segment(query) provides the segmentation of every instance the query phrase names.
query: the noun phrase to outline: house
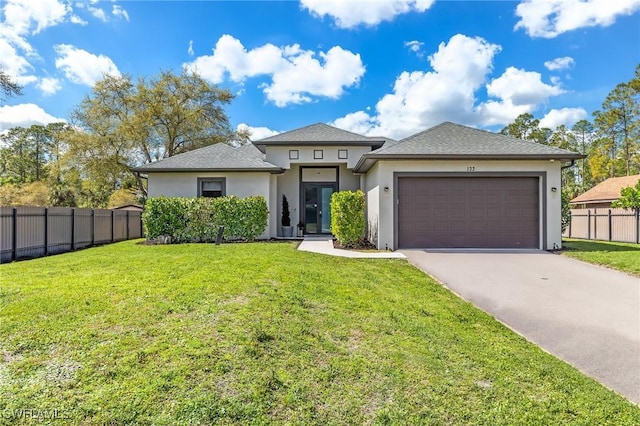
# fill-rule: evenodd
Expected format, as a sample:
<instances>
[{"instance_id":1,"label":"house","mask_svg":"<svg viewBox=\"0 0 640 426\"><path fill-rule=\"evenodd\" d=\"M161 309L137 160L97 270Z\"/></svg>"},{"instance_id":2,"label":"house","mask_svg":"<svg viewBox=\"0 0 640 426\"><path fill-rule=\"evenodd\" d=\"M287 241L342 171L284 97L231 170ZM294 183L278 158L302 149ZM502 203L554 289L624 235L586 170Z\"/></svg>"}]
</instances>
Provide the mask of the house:
<instances>
[{"instance_id":1,"label":"house","mask_svg":"<svg viewBox=\"0 0 640 426\"><path fill-rule=\"evenodd\" d=\"M282 195L286 195L290 205L292 224L304 223L306 235L330 233L330 197L334 191L362 189L366 195L367 232L369 239L381 249L416 248L531 248L552 249L561 245L561 166L584 156L576 153L452 123L446 122L399 141L381 137L368 137L322 124L316 124L272 136L238 148L219 143L139 167L137 171L148 174L148 196L182 196L187 197L233 195L239 196L262 195L267 201L270 213L264 237L278 237Z\"/></svg>"},{"instance_id":2,"label":"house","mask_svg":"<svg viewBox=\"0 0 640 426\"><path fill-rule=\"evenodd\" d=\"M610 208L613 201L617 200L620 196L623 188L635 186L640 179L640 175L629 176L610 178L597 185L580 195L569 201L573 208Z\"/></svg>"}]
</instances>

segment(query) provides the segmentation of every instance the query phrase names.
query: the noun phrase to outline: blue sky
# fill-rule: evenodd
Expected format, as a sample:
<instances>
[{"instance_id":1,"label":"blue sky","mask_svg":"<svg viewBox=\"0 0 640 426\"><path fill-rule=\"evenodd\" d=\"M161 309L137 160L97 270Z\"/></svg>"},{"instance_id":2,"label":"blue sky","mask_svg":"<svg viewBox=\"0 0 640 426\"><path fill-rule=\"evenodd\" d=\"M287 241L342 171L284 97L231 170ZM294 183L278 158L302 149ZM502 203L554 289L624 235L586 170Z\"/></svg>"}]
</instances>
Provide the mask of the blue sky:
<instances>
[{"instance_id":1,"label":"blue sky","mask_svg":"<svg viewBox=\"0 0 640 426\"><path fill-rule=\"evenodd\" d=\"M71 110L89 93L92 85L104 73L152 76L162 70L194 70L213 83L231 90L237 96L227 110L233 126L250 126L255 139L321 121L364 134L401 138L446 120L497 131L521 113L530 111L548 128L590 117L617 83L630 80L640 59L640 0L615 0L443 1L431 0L343 1L311 0L274 2L268 1L117 1L3 0L0 4L0 66L24 86L24 94L0 105L0 129L67 119Z\"/></svg>"}]
</instances>

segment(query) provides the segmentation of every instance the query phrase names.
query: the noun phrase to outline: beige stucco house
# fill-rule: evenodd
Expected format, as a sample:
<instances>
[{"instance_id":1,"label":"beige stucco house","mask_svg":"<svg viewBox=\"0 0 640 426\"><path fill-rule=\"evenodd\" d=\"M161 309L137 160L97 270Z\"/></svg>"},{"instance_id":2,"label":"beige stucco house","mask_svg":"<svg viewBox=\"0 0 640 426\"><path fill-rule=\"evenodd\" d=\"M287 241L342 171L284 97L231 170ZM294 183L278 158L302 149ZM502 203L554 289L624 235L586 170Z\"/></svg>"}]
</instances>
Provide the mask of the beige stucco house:
<instances>
[{"instance_id":1,"label":"beige stucco house","mask_svg":"<svg viewBox=\"0 0 640 426\"><path fill-rule=\"evenodd\" d=\"M286 195L290 204L292 226L303 222L306 234L330 233L330 196L334 191L362 189L366 195L367 232L369 239L381 249L416 248L526 248L552 249L561 246L561 167L583 157L573 152L446 122L399 141L381 137L367 137L323 124L316 124L263 139L238 148L219 144L195 150L140 167L138 171L148 176L148 196L153 197L162 195L187 197L231 195L239 196L262 195L267 200L270 215L264 238L279 237L282 195Z\"/></svg>"}]
</instances>

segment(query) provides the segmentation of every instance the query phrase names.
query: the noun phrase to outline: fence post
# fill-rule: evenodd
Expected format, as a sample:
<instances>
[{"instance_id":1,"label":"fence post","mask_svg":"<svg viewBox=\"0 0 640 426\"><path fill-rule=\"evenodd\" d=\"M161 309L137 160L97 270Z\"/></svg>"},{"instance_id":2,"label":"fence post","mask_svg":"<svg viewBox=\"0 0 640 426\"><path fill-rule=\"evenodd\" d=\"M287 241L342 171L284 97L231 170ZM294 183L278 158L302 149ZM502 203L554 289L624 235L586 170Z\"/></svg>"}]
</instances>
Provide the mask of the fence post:
<instances>
[{"instance_id":1,"label":"fence post","mask_svg":"<svg viewBox=\"0 0 640 426\"><path fill-rule=\"evenodd\" d=\"M635 215L636 219L635 223L636 227L636 243L640 244L640 209L635 209Z\"/></svg>"},{"instance_id":2,"label":"fence post","mask_svg":"<svg viewBox=\"0 0 640 426\"><path fill-rule=\"evenodd\" d=\"M49 209L45 207L44 212L44 254L46 257L49 253L48 246L48 238L49 218Z\"/></svg>"},{"instance_id":3,"label":"fence post","mask_svg":"<svg viewBox=\"0 0 640 426\"><path fill-rule=\"evenodd\" d=\"M612 216L611 209L609 209L608 212L608 240L611 241L612 239L611 232L612 234Z\"/></svg>"},{"instance_id":4,"label":"fence post","mask_svg":"<svg viewBox=\"0 0 640 426\"><path fill-rule=\"evenodd\" d=\"M587 239L590 240L591 238L591 213L590 209L587 209L588 214L587 216L588 220L587 225Z\"/></svg>"},{"instance_id":5,"label":"fence post","mask_svg":"<svg viewBox=\"0 0 640 426\"><path fill-rule=\"evenodd\" d=\"M72 208L71 217L71 251L75 251L75 208Z\"/></svg>"},{"instance_id":6,"label":"fence post","mask_svg":"<svg viewBox=\"0 0 640 426\"><path fill-rule=\"evenodd\" d=\"M15 261L17 258L17 209L15 206L12 211L12 261Z\"/></svg>"},{"instance_id":7,"label":"fence post","mask_svg":"<svg viewBox=\"0 0 640 426\"><path fill-rule=\"evenodd\" d=\"M114 237L115 219L114 210L110 210L111 216L111 243L115 242L114 241Z\"/></svg>"},{"instance_id":8,"label":"fence post","mask_svg":"<svg viewBox=\"0 0 640 426\"><path fill-rule=\"evenodd\" d=\"M572 223L573 215L572 211L570 211L569 224L569 230L568 235L570 239L572 235Z\"/></svg>"},{"instance_id":9,"label":"fence post","mask_svg":"<svg viewBox=\"0 0 640 426\"><path fill-rule=\"evenodd\" d=\"M129 228L130 215L128 209L126 212L126 239L129 240L130 236L130 226Z\"/></svg>"},{"instance_id":10,"label":"fence post","mask_svg":"<svg viewBox=\"0 0 640 426\"><path fill-rule=\"evenodd\" d=\"M91 232L90 230L91 238L91 244L92 246L95 245L95 210L93 209L91 209Z\"/></svg>"}]
</instances>

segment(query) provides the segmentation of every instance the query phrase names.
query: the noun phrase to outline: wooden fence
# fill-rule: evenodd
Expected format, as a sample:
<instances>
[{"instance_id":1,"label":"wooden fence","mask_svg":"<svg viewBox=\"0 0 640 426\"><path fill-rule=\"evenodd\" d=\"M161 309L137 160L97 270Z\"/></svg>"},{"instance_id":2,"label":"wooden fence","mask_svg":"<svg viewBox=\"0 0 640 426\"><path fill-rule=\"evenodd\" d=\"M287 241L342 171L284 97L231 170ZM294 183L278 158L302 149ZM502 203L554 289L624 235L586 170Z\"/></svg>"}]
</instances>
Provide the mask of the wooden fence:
<instances>
[{"instance_id":1,"label":"wooden fence","mask_svg":"<svg viewBox=\"0 0 640 426\"><path fill-rule=\"evenodd\" d=\"M67 208L59 207L0 207L0 263L27 258L32 258L71 251L93 245L109 243L143 237L143 231L140 212L120 210Z\"/></svg>"},{"instance_id":2,"label":"wooden fence","mask_svg":"<svg viewBox=\"0 0 640 426\"><path fill-rule=\"evenodd\" d=\"M640 214L631 210L625 209L614 209L601 208L597 209L571 209L571 222L565 230L563 236L574 238L622 242L640 243Z\"/></svg>"}]
</instances>

